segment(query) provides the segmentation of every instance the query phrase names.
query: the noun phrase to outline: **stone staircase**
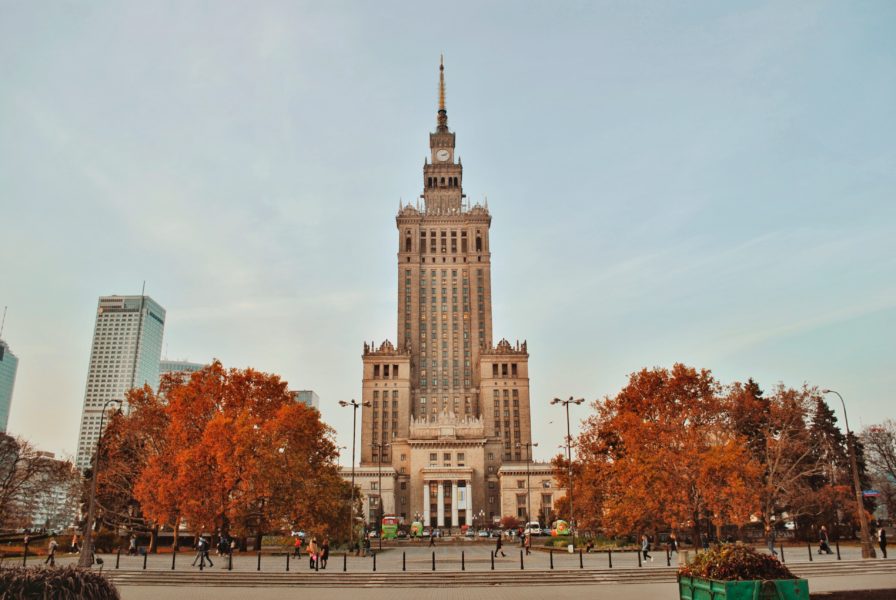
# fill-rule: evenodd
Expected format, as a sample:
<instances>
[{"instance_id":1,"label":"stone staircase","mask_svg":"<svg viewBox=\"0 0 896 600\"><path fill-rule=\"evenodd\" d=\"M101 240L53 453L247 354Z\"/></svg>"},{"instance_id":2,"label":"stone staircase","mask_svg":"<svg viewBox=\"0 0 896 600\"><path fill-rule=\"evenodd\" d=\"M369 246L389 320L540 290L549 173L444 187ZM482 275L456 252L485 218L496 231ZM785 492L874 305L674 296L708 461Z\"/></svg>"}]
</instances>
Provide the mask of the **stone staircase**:
<instances>
[{"instance_id":1,"label":"stone staircase","mask_svg":"<svg viewBox=\"0 0 896 600\"><path fill-rule=\"evenodd\" d=\"M120 570L105 571L105 575L118 586L194 586L271 587L386 588L530 586L584 585L619 583L667 583L676 581L676 569L672 567L658 567L649 569L629 568L600 569L528 570L464 571L453 570L431 571L344 572L340 570L275 572L231 571L220 569L208 569L204 571ZM842 561L834 563L809 563L788 565L796 575L804 578L882 574L896 575L896 561Z\"/></svg>"}]
</instances>

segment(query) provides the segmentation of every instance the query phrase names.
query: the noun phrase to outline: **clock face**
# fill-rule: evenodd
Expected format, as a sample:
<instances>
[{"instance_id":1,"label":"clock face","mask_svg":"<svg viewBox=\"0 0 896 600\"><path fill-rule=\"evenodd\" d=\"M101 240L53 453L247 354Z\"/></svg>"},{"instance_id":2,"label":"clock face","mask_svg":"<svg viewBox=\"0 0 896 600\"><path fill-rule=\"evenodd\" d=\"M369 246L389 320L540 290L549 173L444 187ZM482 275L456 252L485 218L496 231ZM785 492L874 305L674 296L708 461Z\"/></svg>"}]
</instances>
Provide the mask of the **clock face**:
<instances>
[{"instance_id":1,"label":"clock face","mask_svg":"<svg viewBox=\"0 0 896 600\"><path fill-rule=\"evenodd\" d=\"M440 161L447 161L450 157L450 152L447 150L443 149L436 152L436 158Z\"/></svg>"}]
</instances>

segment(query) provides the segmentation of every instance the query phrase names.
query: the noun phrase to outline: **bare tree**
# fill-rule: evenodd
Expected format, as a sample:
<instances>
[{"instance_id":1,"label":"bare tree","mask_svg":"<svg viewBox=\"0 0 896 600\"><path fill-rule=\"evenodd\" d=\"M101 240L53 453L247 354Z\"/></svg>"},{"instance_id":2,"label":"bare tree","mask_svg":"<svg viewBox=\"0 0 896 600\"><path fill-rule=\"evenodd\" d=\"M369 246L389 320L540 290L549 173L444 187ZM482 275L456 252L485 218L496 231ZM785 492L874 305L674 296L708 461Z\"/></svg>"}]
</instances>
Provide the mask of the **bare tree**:
<instances>
[{"instance_id":1,"label":"bare tree","mask_svg":"<svg viewBox=\"0 0 896 600\"><path fill-rule=\"evenodd\" d=\"M896 421L887 420L880 424L867 427L861 434L861 441L864 447L864 457L874 485L881 490L882 498L890 515L896 514Z\"/></svg>"},{"instance_id":2,"label":"bare tree","mask_svg":"<svg viewBox=\"0 0 896 600\"><path fill-rule=\"evenodd\" d=\"M70 524L74 514L79 485L79 478L70 461L57 460L49 453L38 451L26 440L0 433L0 526L9 528L38 527L56 528Z\"/></svg>"}]
</instances>

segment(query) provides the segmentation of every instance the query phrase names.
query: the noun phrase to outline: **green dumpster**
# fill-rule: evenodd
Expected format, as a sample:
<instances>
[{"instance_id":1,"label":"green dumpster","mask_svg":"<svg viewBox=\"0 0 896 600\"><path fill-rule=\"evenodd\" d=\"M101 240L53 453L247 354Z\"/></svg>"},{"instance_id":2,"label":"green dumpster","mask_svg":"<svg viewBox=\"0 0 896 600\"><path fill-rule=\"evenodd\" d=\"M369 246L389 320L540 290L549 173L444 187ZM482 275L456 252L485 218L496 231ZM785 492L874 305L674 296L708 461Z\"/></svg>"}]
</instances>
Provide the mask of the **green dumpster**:
<instances>
[{"instance_id":1,"label":"green dumpster","mask_svg":"<svg viewBox=\"0 0 896 600\"><path fill-rule=\"evenodd\" d=\"M734 581L721 581L683 576L679 576L679 591L681 600L809 600L808 580L804 579L781 579L764 581L758 580Z\"/></svg>"}]
</instances>

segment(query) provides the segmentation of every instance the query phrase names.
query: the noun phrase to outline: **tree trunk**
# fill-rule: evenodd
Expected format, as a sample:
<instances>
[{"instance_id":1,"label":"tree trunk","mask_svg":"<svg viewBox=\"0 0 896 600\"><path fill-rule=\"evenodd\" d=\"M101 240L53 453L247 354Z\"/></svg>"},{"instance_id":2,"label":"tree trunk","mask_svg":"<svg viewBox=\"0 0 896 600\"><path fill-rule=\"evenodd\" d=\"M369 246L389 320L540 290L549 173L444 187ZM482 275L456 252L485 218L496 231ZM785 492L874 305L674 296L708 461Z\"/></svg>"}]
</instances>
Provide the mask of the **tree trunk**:
<instances>
[{"instance_id":1,"label":"tree trunk","mask_svg":"<svg viewBox=\"0 0 896 600\"><path fill-rule=\"evenodd\" d=\"M174 521L174 526L172 547L175 552L179 549L179 529L180 519L178 516Z\"/></svg>"},{"instance_id":2,"label":"tree trunk","mask_svg":"<svg viewBox=\"0 0 896 600\"><path fill-rule=\"evenodd\" d=\"M151 531L149 552L154 554L157 553L159 525L155 525Z\"/></svg>"}]
</instances>

